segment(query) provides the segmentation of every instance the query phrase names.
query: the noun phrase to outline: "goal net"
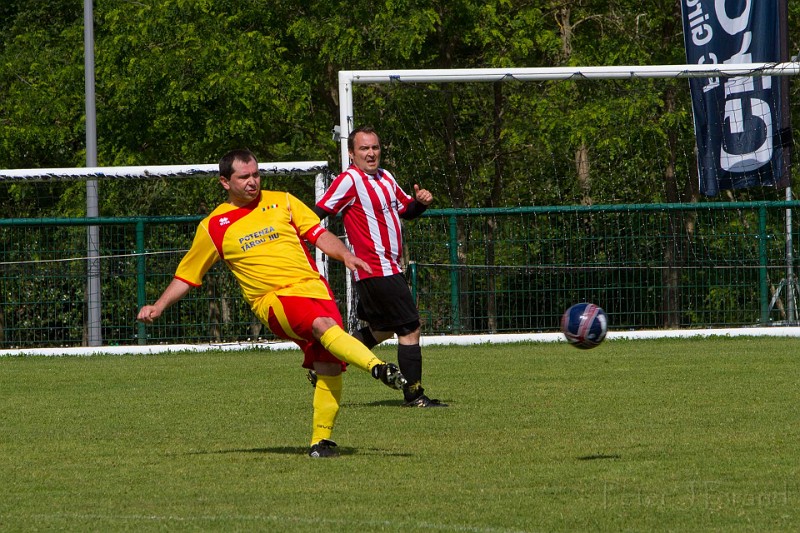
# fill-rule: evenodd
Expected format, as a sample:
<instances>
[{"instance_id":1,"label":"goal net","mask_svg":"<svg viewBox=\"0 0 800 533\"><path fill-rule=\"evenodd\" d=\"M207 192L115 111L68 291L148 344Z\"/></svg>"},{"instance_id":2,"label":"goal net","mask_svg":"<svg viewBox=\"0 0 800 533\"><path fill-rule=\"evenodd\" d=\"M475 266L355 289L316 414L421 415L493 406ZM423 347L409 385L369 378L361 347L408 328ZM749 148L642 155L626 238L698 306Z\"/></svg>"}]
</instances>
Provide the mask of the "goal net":
<instances>
[{"instance_id":1,"label":"goal net","mask_svg":"<svg viewBox=\"0 0 800 533\"><path fill-rule=\"evenodd\" d=\"M377 127L383 144L383 166L393 171L407 191L416 183L433 191L436 200L426 217L407 225L407 262L429 332L477 331L552 331L562 311L577 301L594 301L607 309L613 326L621 329L738 326L796 321L791 209L795 207L790 189L763 187L725 191L714 199L700 196L689 77L749 78L766 76L787 77L797 74L797 63L777 64L643 66L522 69L473 69L340 72L339 84L342 162L347 162L346 136L355 127L367 124ZM791 114L797 115L797 98L791 97Z\"/></svg>"},{"instance_id":2,"label":"goal net","mask_svg":"<svg viewBox=\"0 0 800 533\"><path fill-rule=\"evenodd\" d=\"M201 288L193 291L154 325L145 327L134 320L140 306L154 301L171 280L178 263L190 245L198 222L226 197L218 182L218 164L182 165L0 170L0 197L7 198L0 209L0 349L110 345L245 342L272 340L271 334L253 316L243 299L233 277L221 263L213 266ZM259 163L264 188L288 190L310 205L320 192L329 169L326 161ZM99 217L87 217L87 184L95 182Z\"/></svg>"}]
</instances>

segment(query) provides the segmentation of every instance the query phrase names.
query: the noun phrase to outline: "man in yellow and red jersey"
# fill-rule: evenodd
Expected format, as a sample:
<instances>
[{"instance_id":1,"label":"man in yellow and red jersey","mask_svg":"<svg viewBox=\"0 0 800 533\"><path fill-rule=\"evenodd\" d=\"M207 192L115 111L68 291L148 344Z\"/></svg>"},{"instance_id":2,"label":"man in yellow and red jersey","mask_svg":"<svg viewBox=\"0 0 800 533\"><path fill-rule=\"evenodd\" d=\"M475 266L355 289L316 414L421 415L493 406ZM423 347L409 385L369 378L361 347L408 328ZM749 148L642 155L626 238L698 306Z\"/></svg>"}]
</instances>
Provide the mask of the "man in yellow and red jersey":
<instances>
[{"instance_id":1,"label":"man in yellow and red jersey","mask_svg":"<svg viewBox=\"0 0 800 533\"><path fill-rule=\"evenodd\" d=\"M309 241L329 256L343 262L349 270L370 268L367 264L353 255L339 239L319 225L319 219L312 210L289 193L262 190L256 157L249 150L234 150L224 155L219 164L221 185L228 193L228 201L220 205L199 224L191 247L179 264L173 280L154 304L142 306L137 320L148 323L161 316L164 310L186 296L192 288L200 286L204 275L215 262L222 259L234 274L253 312L277 337L293 340L304 352L303 367L314 370L318 377L313 403L313 428L309 455L313 457L329 457L338 455L330 438L340 406L343 373L347 362L367 371L391 388L402 389L406 381L396 366L376 358L370 350L343 330L341 317L327 282L320 274L304 243Z\"/></svg>"}]
</instances>

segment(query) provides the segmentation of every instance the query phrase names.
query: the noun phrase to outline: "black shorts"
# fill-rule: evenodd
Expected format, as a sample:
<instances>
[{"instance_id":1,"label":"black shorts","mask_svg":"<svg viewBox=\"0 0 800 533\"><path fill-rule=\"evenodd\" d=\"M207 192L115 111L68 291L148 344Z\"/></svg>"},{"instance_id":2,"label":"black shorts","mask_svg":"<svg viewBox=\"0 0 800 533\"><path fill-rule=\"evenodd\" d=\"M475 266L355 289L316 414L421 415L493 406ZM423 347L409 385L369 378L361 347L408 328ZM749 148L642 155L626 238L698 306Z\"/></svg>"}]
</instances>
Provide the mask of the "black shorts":
<instances>
[{"instance_id":1,"label":"black shorts","mask_svg":"<svg viewBox=\"0 0 800 533\"><path fill-rule=\"evenodd\" d=\"M357 314L358 318L368 323L373 331L391 331L404 335L416 330L419 326L419 315L403 273L387 277L373 277L360 280L355 283L358 296Z\"/></svg>"}]
</instances>

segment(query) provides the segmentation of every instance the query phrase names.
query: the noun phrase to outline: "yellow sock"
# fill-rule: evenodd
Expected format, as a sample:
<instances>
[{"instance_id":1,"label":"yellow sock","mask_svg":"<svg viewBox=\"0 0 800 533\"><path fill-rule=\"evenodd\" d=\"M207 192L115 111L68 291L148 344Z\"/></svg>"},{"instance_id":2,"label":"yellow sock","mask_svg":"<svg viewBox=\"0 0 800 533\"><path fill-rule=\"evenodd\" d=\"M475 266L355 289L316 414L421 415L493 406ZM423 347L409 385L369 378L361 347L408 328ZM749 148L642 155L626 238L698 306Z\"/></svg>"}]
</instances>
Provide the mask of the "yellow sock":
<instances>
[{"instance_id":1,"label":"yellow sock","mask_svg":"<svg viewBox=\"0 0 800 533\"><path fill-rule=\"evenodd\" d=\"M333 326L324 333L320 339L321 344L331 353L342 361L352 364L366 371L370 372L373 367L380 364L384 364L384 362L376 357L369 349L356 339L346 333L338 326Z\"/></svg>"},{"instance_id":2,"label":"yellow sock","mask_svg":"<svg viewBox=\"0 0 800 533\"><path fill-rule=\"evenodd\" d=\"M337 415L339 411L342 391L342 375L332 376L320 375L318 373L313 402L313 425L311 441L311 446L324 439L330 439Z\"/></svg>"}]
</instances>

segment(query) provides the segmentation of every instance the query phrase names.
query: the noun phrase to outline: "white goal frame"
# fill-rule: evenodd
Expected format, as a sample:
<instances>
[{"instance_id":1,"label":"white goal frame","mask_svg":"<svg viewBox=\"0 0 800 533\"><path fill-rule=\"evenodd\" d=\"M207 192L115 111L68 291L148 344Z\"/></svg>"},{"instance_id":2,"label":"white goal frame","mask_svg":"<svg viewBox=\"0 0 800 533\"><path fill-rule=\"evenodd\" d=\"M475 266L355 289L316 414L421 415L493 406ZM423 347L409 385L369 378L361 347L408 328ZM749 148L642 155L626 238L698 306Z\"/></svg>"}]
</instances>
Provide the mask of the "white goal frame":
<instances>
[{"instance_id":1,"label":"white goal frame","mask_svg":"<svg viewBox=\"0 0 800 533\"><path fill-rule=\"evenodd\" d=\"M462 69L361 70L339 72L339 134L342 171L346 170L350 163L347 140L355 122L353 95L354 86L358 84L430 83L530 81L603 80L669 78L702 78L748 76L792 76L800 73L800 61L777 63L701 64L621 66ZM791 258L792 250L791 211L787 209L786 218L787 281L788 301L793 302L792 294L795 279ZM354 299L351 280L348 276L346 285L349 321L356 322L352 307ZM785 195L786 200L791 200L791 186L788 186ZM790 313L794 318L793 303Z\"/></svg>"},{"instance_id":2,"label":"white goal frame","mask_svg":"<svg viewBox=\"0 0 800 533\"><path fill-rule=\"evenodd\" d=\"M95 179L154 179L164 177L173 177L186 178L201 175L219 175L219 164L190 164L188 165L154 165L132 166L78 167L56 168L0 169L0 181L22 181L27 182L40 181ZM276 175L287 175L291 174L312 175L324 173L328 168L328 161L298 161L296 162L275 162L259 163L259 169L262 173Z\"/></svg>"},{"instance_id":3,"label":"white goal frame","mask_svg":"<svg viewBox=\"0 0 800 533\"><path fill-rule=\"evenodd\" d=\"M181 178L219 175L219 164L189 164L187 165L161 165L127 166L49 168L29 169L0 169L0 182L16 181L26 183L48 181L61 181L139 179L156 179L164 177ZM92 347L102 346L101 314L102 306L100 291L100 255L97 235L97 226L87 226L87 251L86 256L88 264L87 275L87 344ZM327 161L296 161L294 162L263 162L258 165L260 173L268 175L315 175L315 197L320 198L324 190L325 178L329 166ZM326 256L317 248L316 259L323 276L327 274Z\"/></svg>"}]
</instances>

